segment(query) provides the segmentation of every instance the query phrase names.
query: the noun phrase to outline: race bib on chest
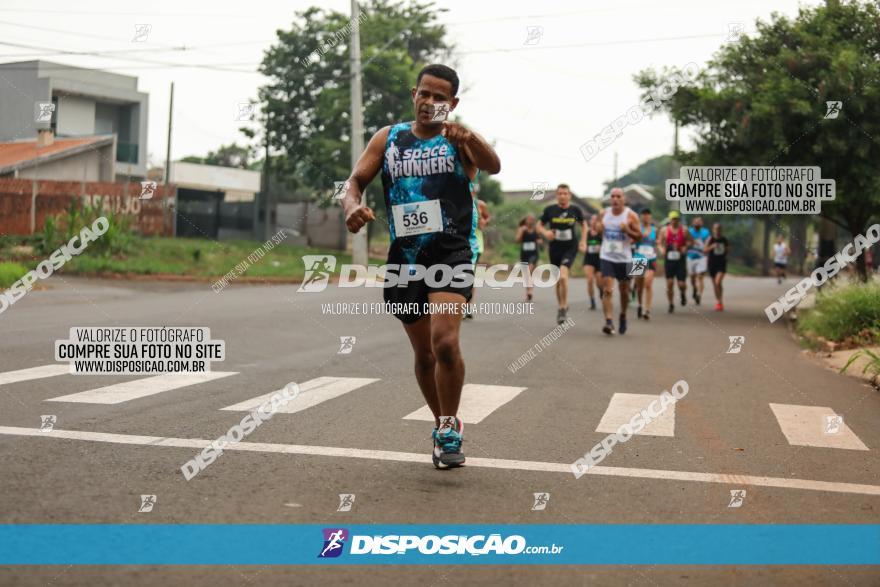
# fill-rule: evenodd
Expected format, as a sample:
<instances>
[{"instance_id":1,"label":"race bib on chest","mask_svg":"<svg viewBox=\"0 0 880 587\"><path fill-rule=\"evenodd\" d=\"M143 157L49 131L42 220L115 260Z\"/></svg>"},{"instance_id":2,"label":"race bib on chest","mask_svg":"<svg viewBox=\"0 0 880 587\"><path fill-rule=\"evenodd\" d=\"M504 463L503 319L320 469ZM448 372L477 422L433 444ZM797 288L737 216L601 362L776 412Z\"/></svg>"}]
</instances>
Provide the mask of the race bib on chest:
<instances>
[{"instance_id":1,"label":"race bib on chest","mask_svg":"<svg viewBox=\"0 0 880 587\"><path fill-rule=\"evenodd\" d=\"M600 249L600 245L596 244L589 244L587 248L587 252L591 254L594 254L599 253Z\"/></svg>"},{"instance_id":2,"label":"race bib on chest","mask_svg":"<svg viewBox=\"0 0 880 587\"><path fill-rule=\"evenodd\" d=\"M555 240L560 241L568 241L572 240L573 236L573 232L571 228L567 229L555 229Z\"/></svg>"},{"instance_id":3,"label":"race bib on chest","mask_svg":"<svg viewBox=\"0 0 880 587\"><path fill-rule=\"evenodd\" d=\"M522 250L525 251L532 251L536 250L536 243L533 241L522 242Z\"/></svg>"},{"instance_id":4,"label":"race bib on chest","mask_svg":"<svg viewBox=\"0 0 880 587\"><path fill-rule=\"evenodd\" d=\"M606 253L617 254L621 254L625 252L625 247L623 242L621 241L604 240L602 244L602 251Z\"/></svg>"},{"instance_id":5,"label":"race bib on chest","mask_svg":"<svg viewBox=\"0 0 880 587\"><path fill-rule=\"evenodd\" d=\"M670 250L667 254L667 259L673 261L679 260L681 256L680 252L676 250Z\"/></svg>"},{"instance_id":6,"label":"race bib on chest","mask_svg":"<svg viewBox=\"0 0 880 587\"><path fill-rule=\"evenodd\" d=\"M443 230L440 200L427 200L429 201L416 202L396 205L392 207L396 236L403 237L438 232Z\"/></svg>"},{"instance_id":7,"label":"race bib on chest","mask_svg":"<svg viewBox=\"0 0 880 587\"><path fill-rule=\"evenodd\" d=\"M655 256L654 249L651 245L640 245L637 249L637 253L641 256L648 258Z\"/></svg>"},{"instance_id":8,"label":"race bib on chest","mask_svg":"<svg viewBox=\"0 0 880 587\"><path fill-rule=\"evenodd\" d=\"M724 255L725 253L725 245L722 243L717 243L714 248L714 254L717 255Z\"/></svg>"}]
</instances>

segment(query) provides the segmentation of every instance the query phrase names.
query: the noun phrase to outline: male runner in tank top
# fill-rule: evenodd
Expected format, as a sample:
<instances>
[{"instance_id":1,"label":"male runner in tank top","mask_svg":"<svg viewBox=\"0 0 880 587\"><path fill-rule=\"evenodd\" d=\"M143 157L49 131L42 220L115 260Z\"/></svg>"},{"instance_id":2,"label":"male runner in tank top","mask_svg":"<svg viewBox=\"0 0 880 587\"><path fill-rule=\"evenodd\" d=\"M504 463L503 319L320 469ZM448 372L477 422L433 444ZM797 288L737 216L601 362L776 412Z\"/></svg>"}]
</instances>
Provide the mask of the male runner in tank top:
<instances>
[{"instance_id":1,"label":"male runner in tank top","mask_svg":"<svg viewBox=\"0 0 880 587\"><path fill-rule=\"evenodd\" d=\"M638 302L637 317L650 320L653 298L653 283L655 275L657 259L656 245L657 239L657 229L653 224L650 208L644 207L640 212L642 239L636 242L633 254L633 259L644 259L645 267L643 274L635 277L635 286Z\"/></svg>"},{"instance_id":2,"label":"male runner in tank top","mask_svg":"<svg viewBox=\"0 0 880 587\"><path fill-rule=\"evenodd\" d=\"M687 273L685 255L692 241L689 232L680 224L680 213L674 210L669 212L669 224L660 231L658 246L659 251L664 260L664 269L667 285L667 296L669 304L669 314L674 312L673 292L674 290L673 281L677 280L680 293L680 305L686 306L686 284Z\"/></svg>"},{"instance_id":3,"label":"male runner in tank top","mask_svg":"<svg viewBox=\"0 0 880 587\"><path fill-rule=\"evenodd\" d=\"M705 245L711 235L709 229L703 226L703 221L701 217L694 217L692 225L688 230L691 238L691 243L687 252L687 271L691 278L692 290L693 299L696 305L700 305L704 289L704 280L707 269L707 258L704 252Z\"/></svg>"},{"instance_id":4,"label":"male runner in tank top","mask_svg":"<svg viewBox=\"0 0 880 587\"><path fill-rule=\"evenodd\" d=\"M539 231L549 242L548 248L550 263L560 268L560 277L556 284L556 294L558 302L557 324L562 324L568 318L568 303L567 299L570 269L578 252L585 252L587 228L585 217L580 207L571 204L571 192L568 184L560 183L556 190L557 203L546 207L539 221ZM580 236L578 237L578 225L580 229Z\"/></svg>"},{"instance_id":5,"label":"male runner in tank top","mask_svg":"<svg viewBox=\"0 0 880 587\"><path fill-rule=\"evenodd\" d=\"M606 322L602 332L610 335L614 333L613 320L613 294L614 280L618 281L619 286L621 309L619 317L619 333L624 334L627 329L626 312L629 300L629 283L632 266L632 242L641 240L642 236L639 219L635 212L626 206L623 190L619 187L611 189L610 198L611 206L600 213L599 228L602 234L602 244L600 252L601 271L603 278L603 289L602 302Z\"/></svg>"},{"instance_id":6,"label":"male runner in tank top","mask_svg":"<svg viewBox=\"0 0 880 587\"><path fill-rule=\"evenodd\" d=\"M773 247L774 261L774 272L777 277L777 281L780 285L786 276L785 272L787 267L788 258L791 252L788 246L785 242L783 235L779 235L776 242Z\"/></svg>"},{"instance_id":7,"label":"male runner in tank top","mask_svg":"<svg viewBox=\"0 0 880 587\"><path fill-rule=\"evenodd\" d=\"M600 257L600 252L602 239L601 234L597 226L599 218L597 214L593 214L590 218L588 222L587 250L584 256L584 263L583 268L585 273L587 286L587 292L590 299L590 310L596 310L596 303L594 295L594 286L598 286L599 295L601 300L602 292L602 279Z\"/></svg>"},{"instance_id":8,"label":"male runner in tank top","mask_svg":"<svg viewBox=\"0 0 880 587\"><path fill-rule=\"evenodd\" d=\"M533 293L534 289L531 276L536 267L539 256L539 247L543 241L537 229L537 218L532 214L528 214L524 219L520 221L515 238L516 242L520 243L520 263L526 265L528 272L526 282L526 302L531 302L533 298Z\"/></svg>"},{"instance_id":9,"label":"male runner in tank top","mask_svg":"<svg viewBox=\"0 0 880 587\"><path fill-rule=\"evenodd\" d=\"M433 64L423 67L411 92L417 120L383 127L371 139L352 172L343 202L348 231L355 233L375 218L373 211L362 203L362 192L377 174L381 172L391 242L387 264L401 266L400 277L416 265L425 266L427 275L444 275L439 270L431 271L431 267L450 268L457 278L431 287L424 279L413 279L404 287L384 287L385 302L406 304L455 304L460 307L471 298L472 283L464 286L458 276L465 273L473 274L476 252L477 207L472 196L472 182L479 169L494 174L500 172L500 161L494 150L482 137L458 123L435 120L435 104L445 104L451 112L458 104L459 79L455 71L444 65ZM416 379L435 420L432 459L437 468L461 466L466 461L461 450L463 423L457 418L465 369L458 342L462 315L460 311L429 314L403 313L395 315L402 322L414 352Z\"/></svg>"}]
</instances>

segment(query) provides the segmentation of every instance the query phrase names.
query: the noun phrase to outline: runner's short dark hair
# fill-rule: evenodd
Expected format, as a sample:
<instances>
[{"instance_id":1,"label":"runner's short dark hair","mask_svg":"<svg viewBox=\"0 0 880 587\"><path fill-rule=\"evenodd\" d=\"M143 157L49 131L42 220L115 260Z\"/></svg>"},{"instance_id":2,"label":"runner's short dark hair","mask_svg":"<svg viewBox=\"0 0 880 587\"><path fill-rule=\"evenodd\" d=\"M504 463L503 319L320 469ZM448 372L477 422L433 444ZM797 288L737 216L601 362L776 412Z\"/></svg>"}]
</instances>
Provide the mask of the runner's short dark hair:
<instances>
[{"instance_id":1,"label":"runner's short dark hair","mask_svg":"<svg viewBox=\"0 0 880 587\"><path fill-rule=\"evenodd\" d=\"M565 183L561 183L557 186L556 190L563 189L563 188L568 190L571 191L569 185Z\"/></svg>"},{"instance_id":2,"label":"runner's short dark hair","mask_svg":"<svg viewBox=\"0 0 880 587\"><path fill-rule=\"evenodd\" d=\"M445 65L439 64L429 64L422 68L419 73L417 79L417 87L424 75L428 75L448 81L452 87L452 97L456 96L459 88L459 78L455 70Z\"/></svg>"}]
</instances>

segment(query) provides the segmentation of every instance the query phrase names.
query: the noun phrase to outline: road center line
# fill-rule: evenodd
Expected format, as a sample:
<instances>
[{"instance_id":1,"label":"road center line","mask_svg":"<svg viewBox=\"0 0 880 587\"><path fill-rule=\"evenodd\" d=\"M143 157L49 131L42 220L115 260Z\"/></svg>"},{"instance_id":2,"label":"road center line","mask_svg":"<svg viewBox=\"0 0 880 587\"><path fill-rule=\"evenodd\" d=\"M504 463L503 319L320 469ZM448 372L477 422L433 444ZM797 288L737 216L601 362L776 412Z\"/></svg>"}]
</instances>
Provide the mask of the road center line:
<instances>
[{"instance_id":1,"label":"road center line","mask_svg":"<svg viewBox=\"0 0 880 587\"><path fill-rule=\"evenodd\" d=\"M601 466L589 468L587 475L621 477L714 483L742 486L758 486L880 496L880 486L851 483L757 476ZM430 454L348 448L266 443L240 442L223 447L227 451L242 451L354 458L430 464ZM54 429L50 432L44 432L37 428L28 428L0 426L0 435L41 437L136 445L162 446L186 448L201 448L208 445L212 440L128 435L122 434ZM571 474L570 464L560 463L470 457L467 461L467 467L494 468Z\"/></svg>"}]
</instances>

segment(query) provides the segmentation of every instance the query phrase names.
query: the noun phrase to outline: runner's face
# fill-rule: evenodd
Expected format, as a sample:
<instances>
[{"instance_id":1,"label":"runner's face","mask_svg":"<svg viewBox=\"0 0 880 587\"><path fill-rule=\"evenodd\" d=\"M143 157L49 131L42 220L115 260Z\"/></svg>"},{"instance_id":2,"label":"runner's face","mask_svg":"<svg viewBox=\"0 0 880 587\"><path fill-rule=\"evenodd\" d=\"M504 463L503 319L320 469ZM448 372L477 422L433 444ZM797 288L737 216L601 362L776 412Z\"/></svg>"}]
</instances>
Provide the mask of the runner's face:
<instances>
[{"instance_id":1,"label":"runner's face","mask_svg":"<svg viewBox=\"0 0 880 587\"><path fill-rule=\"evenodd\" d=\"M703 224L702 217L698 217L694 219L693 224L694 228L698 230L702 228Z\"/></svg>"},{"instance_id":2,"label":"runner's face","mask_svg":"<svg viewBox=\"0 0 880 587\"><path fill-rule=\"evenodd\" d=\"M619 190L612 190L610 197L611 206L616 215L618 213L624 208L624 199L623 192Z\"/></svg>"},{"instance_id":3,"label":"runner's face","mask_svg":"<svg viewBox=\"0 0 880 587\"><path fill-rule=\"evenodd\" d=\"M556 192L556 196L558 205L563 208L567 207L569 203L571 198L571 194L569 190L565 188L559 188Z\"/></svg>"},{"instance_id":4,"label":"runner's face","mask_svg":"<svg viewBox=\"0 0 880 587\"><path fill-rule=\"evenodd\" d=\"M418 87L412 89L413 102L416 115L416 120L423 125L438 125L443 123L437 122L431 122L433 104L443 102L450 103L450 109L454 110L458 103L458 98L452 96L452 84L448 81L429 75L424 75L419 83Z\"/></svg>"},{"instance_id":5,"label":"runner's face","mask_svg":"<svg viewBox=\"0 0 880 587\"><path fill-rule=\"evenodd\" d=\"M649 213L645 213L641 214L642 224L646 226L650 226L651 224L651 214Z\"/></svg>"}]
</instances>

